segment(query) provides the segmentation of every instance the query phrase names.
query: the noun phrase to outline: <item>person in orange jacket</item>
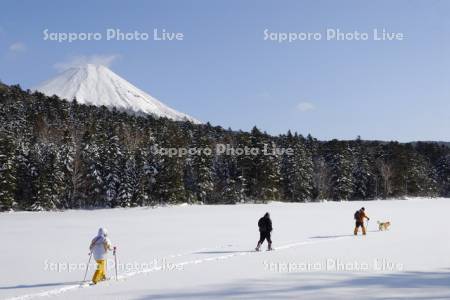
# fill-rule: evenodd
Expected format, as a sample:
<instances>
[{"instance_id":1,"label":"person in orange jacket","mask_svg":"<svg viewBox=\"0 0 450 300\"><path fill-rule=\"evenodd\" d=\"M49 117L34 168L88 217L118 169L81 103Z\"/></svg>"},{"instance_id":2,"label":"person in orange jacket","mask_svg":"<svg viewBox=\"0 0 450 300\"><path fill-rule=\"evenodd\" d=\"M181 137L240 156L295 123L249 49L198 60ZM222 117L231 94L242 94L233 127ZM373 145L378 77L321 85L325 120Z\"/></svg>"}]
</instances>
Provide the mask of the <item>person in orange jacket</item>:
<instances>
[{"instance_id":1,"label":"person in orange jacket","mask_svg":"<svg viewBox=\"0 0 450 300\"><path fill-rule=\"evenodd\" d=\"M370 219L367 215L363 206L361 209L356 212L355 213L354 217L356 222L355 223L354 235L357 235L359 227L363 228L362 229L362 234L365 235L366 235L366 228L364 223L364 219L370 220Z\"/></svg>"}]
</instances>

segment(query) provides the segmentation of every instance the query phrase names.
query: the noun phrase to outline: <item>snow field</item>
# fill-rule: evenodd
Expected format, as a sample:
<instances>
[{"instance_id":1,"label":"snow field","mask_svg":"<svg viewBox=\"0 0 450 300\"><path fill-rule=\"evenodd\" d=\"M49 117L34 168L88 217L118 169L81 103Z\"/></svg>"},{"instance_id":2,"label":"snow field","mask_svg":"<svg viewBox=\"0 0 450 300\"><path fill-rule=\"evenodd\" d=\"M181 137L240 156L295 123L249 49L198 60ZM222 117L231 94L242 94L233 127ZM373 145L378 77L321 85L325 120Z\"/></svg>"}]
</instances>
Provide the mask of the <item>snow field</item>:
<instances>
[{"instance_id":1,"label":"snow field","mask_svg":"<svg viewBox=\"0 0 450 300\"><path fill-rule=\"evenodd\" d=\"M347 299L356 295L361 299L450 299L450 236L447 216L450 206L449 199L411 199L390 201L307 203L271 203L267 205L199 206L180 206L151 209L145 208L34 213L23 212L0 215L0 235L4 241L0 258L0 298L33 299L37 298L86 299L110 298L121 299L304 299ZM89 242L101 225L107 227L113 244L118 246L119 264L137 264L145 267L138 269L124 269L119 272L119 281L112 280L95 286L79 288L85 269L57 272L45 269L45 262L83 264L87 263ZM271 213L274 227L273 236L275 251L253 253L258 237L256 222L267 210ZM353 212L364 205L370 219L367 237L353 237ZM393 222L391 231L378 232L376 220ZM108 276L114 277L113 269L108 269ZM155 258L158 265L149 265Z\"/></svg>"}]
</instances>

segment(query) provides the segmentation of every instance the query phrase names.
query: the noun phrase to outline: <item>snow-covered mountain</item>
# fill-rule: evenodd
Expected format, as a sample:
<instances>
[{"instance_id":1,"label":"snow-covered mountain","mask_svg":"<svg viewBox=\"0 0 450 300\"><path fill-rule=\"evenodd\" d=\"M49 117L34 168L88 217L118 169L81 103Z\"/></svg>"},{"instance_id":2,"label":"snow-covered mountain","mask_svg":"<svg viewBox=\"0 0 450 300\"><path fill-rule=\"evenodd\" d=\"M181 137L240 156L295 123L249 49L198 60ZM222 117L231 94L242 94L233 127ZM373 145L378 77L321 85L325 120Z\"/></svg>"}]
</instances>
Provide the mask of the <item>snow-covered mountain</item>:
<instances>
[{"instance_id":1,"label":"snow-covered mountain","mask_svg":"<svg viewBox=\"0 0 450 300\"><path fill-rule=\"evenodd\" d=\"M169 107L150 95L136 87L106 67L101 65L86 64L86 65L72 68L65 71L53 78L39 85L34 89L49 96L56 95L64 99L71 100L75 97L79 103L88 104L99 106L104 105L108 107L115 107L120 110L131 111L137 113L146 113L155 115L159 117L166 117L178 121L188 120L197 123L202 123L194 118Z\"/></svg>"}]
</instances>

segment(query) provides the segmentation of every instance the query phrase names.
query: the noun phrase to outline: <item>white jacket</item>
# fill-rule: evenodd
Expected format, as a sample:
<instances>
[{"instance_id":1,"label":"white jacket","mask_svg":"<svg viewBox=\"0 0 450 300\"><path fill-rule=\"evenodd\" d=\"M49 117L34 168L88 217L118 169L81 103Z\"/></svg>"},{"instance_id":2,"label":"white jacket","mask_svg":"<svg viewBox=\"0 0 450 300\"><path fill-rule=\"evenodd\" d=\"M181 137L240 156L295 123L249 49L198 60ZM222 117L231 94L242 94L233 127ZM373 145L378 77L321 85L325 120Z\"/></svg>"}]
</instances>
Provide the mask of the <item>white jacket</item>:
<instances>
[{"instance_id":1,"label":"white jacket","mask_svg":"<svg viewBox=\"0 0 450 300\"><path fill-rule=\"evenodd\" d=\"M107 237L107 232L104 228L100 228L96 237L92 240L90 248L93 254L95 260L102 260L106 259L107 252L111 249L111 243L109 239Z\"/></svg>"}]
</instances>

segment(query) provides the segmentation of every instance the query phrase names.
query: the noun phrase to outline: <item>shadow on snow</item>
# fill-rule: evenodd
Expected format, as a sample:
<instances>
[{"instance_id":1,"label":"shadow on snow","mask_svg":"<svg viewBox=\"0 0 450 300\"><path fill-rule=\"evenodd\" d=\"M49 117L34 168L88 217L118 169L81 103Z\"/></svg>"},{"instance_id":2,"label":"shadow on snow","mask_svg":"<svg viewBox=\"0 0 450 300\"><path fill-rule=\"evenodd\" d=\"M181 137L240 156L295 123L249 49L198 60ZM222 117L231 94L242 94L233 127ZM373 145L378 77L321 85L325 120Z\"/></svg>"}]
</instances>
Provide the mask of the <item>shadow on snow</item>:
<instances>
[{"instance_id":1,"label":"shadow on snow","mask_svg":"<svg viewBox=\"0 0 450 300\"><path fill-rule=\"evenodd\" d=\"M318 273L311 277L312 273L306 274L290 274L280 279L260 280L246 280L227 285L206 286L198 287L194 290L168 293L157 293L147 295L137 299L143 300L158 299L210 299L214 298L247 299L288 299L305 297L309 299L349 299L352 295L359 294L363 288L364 293L359 295L360 299L387 299L391 300L408 299L417 300L440 299L450 299L450 272L404 272L403 273L372 275L374 276L353 276L353 278L339 278L345 275L341 273L330 274Z\"/></svg>"}]
</instances>

